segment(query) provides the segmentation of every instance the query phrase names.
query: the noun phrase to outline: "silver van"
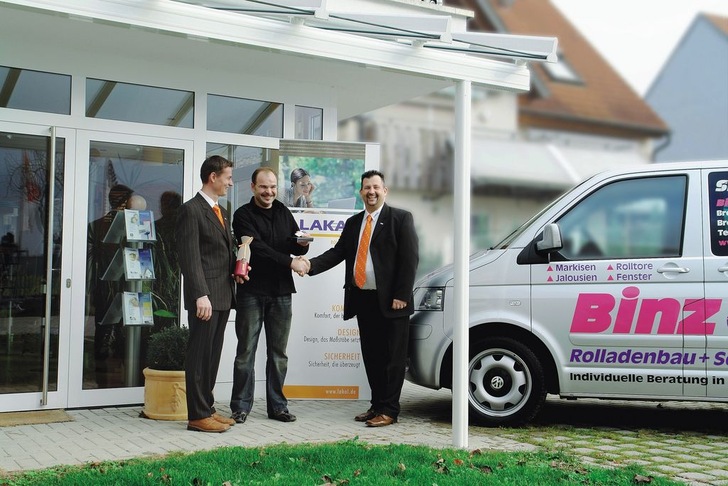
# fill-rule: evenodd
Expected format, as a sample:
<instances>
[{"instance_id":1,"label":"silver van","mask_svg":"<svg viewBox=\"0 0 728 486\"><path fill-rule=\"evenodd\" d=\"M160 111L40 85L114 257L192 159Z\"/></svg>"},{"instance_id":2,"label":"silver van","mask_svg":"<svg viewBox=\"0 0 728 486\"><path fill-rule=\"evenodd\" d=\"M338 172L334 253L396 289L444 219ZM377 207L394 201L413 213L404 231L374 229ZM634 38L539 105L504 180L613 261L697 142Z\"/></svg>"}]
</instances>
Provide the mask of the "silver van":
<instances>
[{"instance_id":1,"label":"silver van","mask_svg":"<svg viewBox=\"0 0 728 486\"><path fill-rule=\"evenodd\" d=\"M610 399L728 401L728 305L722 305L728 294L728 161L669 164L652 164L633 169L603 172L574 187L491 249L473 255L470 260L469 353L469 405L475 419L486 425L510 425L530 421L540 409L548 392L568 399L588 397ZM411 320L407 380L434 389L452 386L453 268L448 265L417 281L415 292L416 311Z\"/></svg>"}]
</instances>

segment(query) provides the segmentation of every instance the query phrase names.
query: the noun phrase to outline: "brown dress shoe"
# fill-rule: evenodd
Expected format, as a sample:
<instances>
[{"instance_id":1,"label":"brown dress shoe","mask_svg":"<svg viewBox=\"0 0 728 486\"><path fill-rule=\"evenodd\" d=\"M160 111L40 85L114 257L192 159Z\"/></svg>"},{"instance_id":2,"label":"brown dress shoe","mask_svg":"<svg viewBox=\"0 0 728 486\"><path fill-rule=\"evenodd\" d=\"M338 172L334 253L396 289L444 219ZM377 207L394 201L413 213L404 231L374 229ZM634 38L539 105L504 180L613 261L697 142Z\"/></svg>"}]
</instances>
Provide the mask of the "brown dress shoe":
<instances>
[{"instance_id":1,"label":"brown dress shoe","mask_svg":"<svg viewBox=\"0 0 728 486\"><path fill-rule=\"evenodd\" d=\"M215 412L212 416L213 419L220 423L225 424L231 426L235 425L236 421L234 419L230 418L226 418L222 416Z\"/></svg>"},{"instance_id":2,"label":"brown dress shoe","mask_svg":"<svg viewBox=\"0 0 728 486\"><path fill-rule=\"evenodd\" d=\"M227 431L230 427L229 425L221 423L216 420L212 417L207 417L207 418L196 420L192 420L188 421L187 430L198 431L203 432L218 433Z\"/></svg>"},{"instance_id":3,"label":"brown dress shoe","mask_svg":"<svg viewBox=\"0 0 728 486\"><path fill-rule=\"evenodd\" d=\"M360 422L365 422L377 416L377 414L374 410L370 409L365 412L355 416L355 421Z\"/></svg>"},{"instance_id":4,"label":"brown dress shoe","mask_svg":"<svg viewBox=\"0 0 728 486\"><path fill-rule=\"evenodd\" d=\"M371 419L366 421L366 425L370 427L378 427L387 426L397 422L397 419L383 414L380 414Z\"/></svg>"}]
</instances>

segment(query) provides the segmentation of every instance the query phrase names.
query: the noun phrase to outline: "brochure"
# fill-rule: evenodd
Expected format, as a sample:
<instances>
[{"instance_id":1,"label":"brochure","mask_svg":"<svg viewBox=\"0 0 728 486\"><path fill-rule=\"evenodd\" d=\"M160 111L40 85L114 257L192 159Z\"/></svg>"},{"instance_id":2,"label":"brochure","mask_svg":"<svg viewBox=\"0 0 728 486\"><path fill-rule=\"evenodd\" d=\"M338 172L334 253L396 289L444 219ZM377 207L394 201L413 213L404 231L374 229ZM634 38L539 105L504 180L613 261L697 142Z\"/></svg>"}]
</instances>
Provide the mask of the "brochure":
<instances>
[{"instance_id":1,"label":"brochure","mask_svg":"<svg viewBox=\"0 0 728 486\"><path fill-rule=\"evenodd\" d=\"M156 241L156 237L154 225L154 219L152 211L144 210L131 210L125 209L124 211L126 227L126 235L127 241Z\"/></svg>"},{"instance_id":2,"label":"brochure","mask_svg":"<svg viewBox=\"0 0 728 486\"><path fill-rule=\"evenodd\" d=\"M127 280L151 280L155 279L155 275L152 258L152 253L151 249L146 249L124 248L124 257L125 275Z\"/></svg>"},{"instance_id":3,"label":"brochure","mask_svg":"<svg viewBox=\"0 0 728 486\"><path fill-rule=\"evenodd\" d=\"M153 314L151 293L145 292L123 292L123 317L125 325L153 325Z\"/></svg>"}]
</instances>

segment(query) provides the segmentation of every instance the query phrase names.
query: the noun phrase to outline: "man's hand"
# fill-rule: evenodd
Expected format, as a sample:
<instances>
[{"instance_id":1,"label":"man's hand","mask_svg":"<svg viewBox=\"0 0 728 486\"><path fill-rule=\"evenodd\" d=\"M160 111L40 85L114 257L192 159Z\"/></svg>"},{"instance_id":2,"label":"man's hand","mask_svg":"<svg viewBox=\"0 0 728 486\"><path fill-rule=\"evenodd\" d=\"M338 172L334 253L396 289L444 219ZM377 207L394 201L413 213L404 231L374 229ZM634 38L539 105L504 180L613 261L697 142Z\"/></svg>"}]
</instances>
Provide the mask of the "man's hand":
<instances>
[{"instance_id":1,"label":"man's hand","mask_svg":"<svg viewBox=\"0 0 728 486\"><path fill-rule=\"evenodd\" d=\"M243 284L250 279L248 275L243 276L239 276L233 275L234 280L239 284Z\"/></svg>"},{"instance_id":2,"label":"man's hand","mask_svg":"<svg viewBox=\"0 0 728 486\"><path fill-rule=\"evenodd\" d=\"M291 264L291 269L297 273L298 275L302 277L307 274L310 269L310 262L305 257L301 256L297 256L296 258L292 259Z\"/></svg>"},{"instance_id":3,"label":"man's hand","mask_svg":"<svg viewBox=\"0 0 728 486\"><path fill-rule=\"evenodd\" d=\"M403 309L407 306L407 302L405 301L400 300L396 299L393 299L392 305L392 309L395 310L399 310Z\"/></svg>"},{"instance_id":4,"label":"man's hand","mask_svg":"<svg viewBox=\"0 0 728 486\"><path fill-rule=\"evenodd\" d=\"M196 317L203 321L207 321L211 319L212 315L212 306L208 296L207 295L200 297L196 301Z\"/></svg>"},{"instance_id":5,"label":"man's hand","mask_svg":"<svg viewBox=\"0 0 728 486\"><path fill-rule=\"evenodd\" d=\"M244 284L245 282L250 280L248 274L241 276L233 274L231 275L237 284ZM249 264L248 267L248 273L252 268Z\"/></svg>"}]
</instances>

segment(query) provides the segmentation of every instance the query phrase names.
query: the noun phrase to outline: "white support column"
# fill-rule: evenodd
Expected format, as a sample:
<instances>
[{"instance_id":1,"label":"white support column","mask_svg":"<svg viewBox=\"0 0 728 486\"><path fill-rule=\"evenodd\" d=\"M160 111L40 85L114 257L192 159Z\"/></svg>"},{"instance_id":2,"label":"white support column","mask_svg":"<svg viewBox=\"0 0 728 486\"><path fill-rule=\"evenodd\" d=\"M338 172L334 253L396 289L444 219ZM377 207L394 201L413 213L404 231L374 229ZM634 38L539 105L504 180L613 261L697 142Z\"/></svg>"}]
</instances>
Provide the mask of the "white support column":
<instances>
[{"instance_id":1,"label":"white support column","mask_svg":"<svg viewBox=\"0 0 728 486\"><path fill-rule=\"evenodd\" d=\"M453 401L452 418L453 446L459 448L468 448L468 390L467 383L469 311L469 277L471 190L470 176L471 170L471 112L472 90L471 82L461 80L456 83L455 117L454 177L454 214L455 218L454 251L454 323L453 382L452 391Z\"/></svg>"}]
</instances>

